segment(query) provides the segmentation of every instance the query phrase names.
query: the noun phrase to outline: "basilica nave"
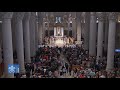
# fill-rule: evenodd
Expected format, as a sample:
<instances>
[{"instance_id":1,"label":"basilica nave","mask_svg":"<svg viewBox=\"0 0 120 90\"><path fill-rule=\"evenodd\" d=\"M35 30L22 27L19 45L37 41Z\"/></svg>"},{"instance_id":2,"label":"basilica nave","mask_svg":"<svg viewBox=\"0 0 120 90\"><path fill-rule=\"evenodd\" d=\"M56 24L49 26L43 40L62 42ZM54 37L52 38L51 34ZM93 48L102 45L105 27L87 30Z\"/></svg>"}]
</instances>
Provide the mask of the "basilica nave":
<instances>
[{"instance_id":1,"label":"basilica nave","mask_svg":"<svg viewBox=\"0 0 120 90\"><path fill-rule=\"evenodd\" d=\"M88 62L87 60L89 59L89 63L90 65L92 59L96 60L95 61L95 65L99 65L99 62L103 61L104 58L106 61L104 70L108 72L114 69L116 64L115 63L116 56L114 55L117 55L117 61L118 59L117 65L120 61L119 59L120 37L120 16L119 12L0 12L0 66L0 77L7 78L15 78L14 73L10 73L8 72L8 68L9 64L19 64L20 74L25 74L26 72L26 68L25 63L31 64L32 62L32 58L37 59L37 55L36 57L37 52L40 52L38 56L41 63L43 64L44 60L43 61L41 60L42 56L44 57L43 53L41 56L41 52L45 52L45 55L49 57L45 60L51 60L52 57L56 58L57 63L62 62L60 63L64 62L63 67L64 69L65 65L66 62L69 66L71 64L72 66L72 61L68 56L73 56L72 59L74 58L74 62L78 61L84 63L84 62ZM80 64L74 64L74 67L85 67ZM56 68L53 72L55 73L59 73ZM83 56L86 61L82 60ZM39 69L39 65L35 66ZM118 64L117 69L119 69L120 68ZM58 76L54 75L52 76L56 77ZM46 53L48 50L50 52ZM58 71L61 67L60 65ZM43 72L46 72L46 70L44 67L45 71ZM85 55L82 54L85 52ZM63 61L59 61L59 59L61 60ZM76 54L74 57L75 52ZM78 51L79 55L77 53ZM89 66L86 67L89 68ZM67 73L68 75L68 70Z\"/></svg>"}]
</instances>

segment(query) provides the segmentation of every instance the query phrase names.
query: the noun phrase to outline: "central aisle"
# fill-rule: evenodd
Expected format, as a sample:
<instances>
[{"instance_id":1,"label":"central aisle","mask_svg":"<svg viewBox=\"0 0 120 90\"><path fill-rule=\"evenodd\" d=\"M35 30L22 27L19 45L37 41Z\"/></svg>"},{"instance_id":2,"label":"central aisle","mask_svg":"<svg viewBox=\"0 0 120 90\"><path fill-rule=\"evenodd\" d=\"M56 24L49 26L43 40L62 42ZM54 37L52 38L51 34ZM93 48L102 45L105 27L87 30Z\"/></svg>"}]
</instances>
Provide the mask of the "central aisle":
<instances>
[{"instance_id":1,"label":"central aisle","mask_svg":"<svg viewBox=\"0 0 120 90\"><path fill-rule=\"evenodd\" d=\"M59 67L59 72L62 68L63 65L64 67L66 62L69 66L70 65L66 58L63 54L63 52L61 52L60 57L61 63L62 61L62 66ZM74 77L70 76L69 72L66 72L65 75L60 76L59 74L59 78L72 78Z\"/></svg>"}]
</instances>

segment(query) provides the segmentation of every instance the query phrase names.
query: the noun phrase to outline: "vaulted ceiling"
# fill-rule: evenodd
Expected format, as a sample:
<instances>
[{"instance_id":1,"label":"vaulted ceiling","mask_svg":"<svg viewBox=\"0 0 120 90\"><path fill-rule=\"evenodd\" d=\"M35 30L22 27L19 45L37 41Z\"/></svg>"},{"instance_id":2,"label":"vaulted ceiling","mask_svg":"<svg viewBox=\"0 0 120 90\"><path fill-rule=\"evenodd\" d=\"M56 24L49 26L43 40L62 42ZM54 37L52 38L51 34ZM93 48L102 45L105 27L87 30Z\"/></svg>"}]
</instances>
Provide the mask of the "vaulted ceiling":
<instances>
[{"instance_id":1,"label":"vaulted ceiling","mask_svg":"<svg viewBox=\"0 0 120 90\"><path fill-rule=\"evenodd\" d=\"M40 13L42 17L43 18L47 16L48 14L48 17L67 17L65 18L69 17L70 13L73 18L76 16L76 12L40 12ZM81 15L84 19L85 13L85 12L81 12ZM1 21L2 13L3 13L5 12L0 12L0 19ZM117 14L119 15L118 18L120 18L120 13Z\"/></svg>"}]
</instances>

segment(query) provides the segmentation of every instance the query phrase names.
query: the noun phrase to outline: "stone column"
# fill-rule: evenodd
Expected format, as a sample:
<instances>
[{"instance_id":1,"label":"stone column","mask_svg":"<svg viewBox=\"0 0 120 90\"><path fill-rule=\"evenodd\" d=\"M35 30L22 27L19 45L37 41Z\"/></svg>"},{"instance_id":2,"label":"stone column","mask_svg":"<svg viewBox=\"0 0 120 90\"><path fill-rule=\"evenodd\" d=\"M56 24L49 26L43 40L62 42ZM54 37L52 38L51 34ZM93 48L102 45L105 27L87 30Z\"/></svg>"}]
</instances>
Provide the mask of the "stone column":
<instances>
[{"instance_id":1,"label":"stone column","mask_svg":"<svg viewBox=\"0 0 120 90\"><path fill-rule=\"evenodd\" d=\"M35 12L31 12L30 21L29 19L30 26L29 30L30 28L30 52L32 58L35 54L35 16L36 16Z\"/></svg>"},{"instance_id":2,"label":"stone column","mask_svg":"<svg viewBox=\"0 0 120 90\"><path fill-rule=\"evenodd\" d=\"M67 35L69 36L70 27L71 15L69 15L68 20L68 31Z\"/></svg>"},{"instance_id":3,"label":"stone column","mask_svg":"<svg viewBox=\"0 0 120 90\"><path fill-rule=\"evenodd\" d=\"M41 24L42 32L41 30L42 36L42 41L44 39L45 35L46 28L45 27L45 18L43 18Z\"/></svg>"},{"instance_id":4,"label":"stone column","mask_svg":"<svg viewBox=\"0 0 120 90\"><path fill-rule=\"evenodd\" d=\"M24 43L25 57L25 62L27 63L31 63L30 52L30 34L29 25L29 21L31 13L30 12L26 12L24 16L23 23L24 23L23 26L23 31L24 35L23 33L24 37Z\"/></svg>"},{"instance_id":5,"label":"stone column","mask_svg":"<svg viewBox=\"0 0 120 90\"><path fill-rule=\"evenodd\" d=\"M43 25L40 21L39 26L39 41L42 45L43 41L45 32L43 28Z\"/></svg>"},{"instance_id":6,"label":"stone column","mask_svg":"<svg viewBox=\"0 0 120 90\"><path fill-rule=\"evenodd\" d=\"M36 50L35 51L39 50L38 49L38 17L36 17L35 28L35 44Z\"/></svg>"},{"instance_id":7,"label":"stone column","mask_svg":"<svg viewBox=\"0 0 120 90\"><path fill-rule=\"evenodd\" d=\"M68 20L68 29L67 36L69 36L70 26L70 22Z\"/></svg>"},{"instance_id":8,"label":"stone column","mask_svg":"<svg viewBox=\"0 0 120 90\"><path fill-rule=\"evenodd\" d=\"M108 21L108 16L106 16L105 23L105 32L104 37L105 35L104 40L104 51L107 56L107 51L108 39L108 33L109 21L108 23L109 19Z\"/></svg>"},{"instance_id":9,"label":"stone column","mask_svg":"<svg viewBox=\"0 0 120 90\"><path fill-rule=\"evenodd\" d=\"M91 12L90 15L90 32L89 36L90 34L89 39L89 56L96 56L96 40L97 28L96 17L96 13L95 12Z\"/></svg>"},{"instance_id":10,"label":"stone column","mask_svg":"<svg viewBox=\"0 0 120 90\"><path fill-rule=\"evenodd\" d=\"M1 40L0 42L0 65L2 62L2 51L1 44Z\"/></svg>"},{"instance_id":11,"label":"stone column","mask_svg":"<svg viewBox=\"0 0 120 90\"><path fill-rule=\"evenodd\" d=\"M15 32L16 36L16 44L17 58L18 63L20 66L20 73L25 73L24 60L24 53L23 40L23 25L22 20L24 16L24 12L15 12L15 24L14 22L15 28L15 30L16 34Z\"/></svg>"},{"instance_id":12,"label":"stone column","mask_svg":"<svg viewBox=\"0 0 120 90\"><path fill-rule=\"evenodd\" d=\"M81 19L80 12L77 12L77 43L78 41L80 45L81 39Z\"/></svg>"},{"instance_id":13,"label":"stone column","mask_svg":"<svg viewBox=\"0 0 120 90\"><path fill-rule=\"evenodd\" d=\"M3 50L4 64L4 72L5 78L14 78L14 74L9 74L8 71L8 66L9 64L13 64L13 53L12 42L12 38L11 23L11 19L13 15L13 12L4 12L6 13L1 13L3 14L2 17L2 32L3 46Z\"/></svg>"},{"instance_id":14,"label":"stone column","mask_svg":"<svg viewBox=\"0 0 120 90\"><path fill-rule=\"evenodd\" d=\"M50 37L50 26L49 25L50 23L48 21L48 30L47 28L48 32L48 37Z\"/></svg>"},{"instance_id":15,"label":"stone column","mask_svg":"<svg viewBox=\"0 0 120 90\"><path fill-rule=\"evenodd\" d=\"M109 27L108 40L108 46L107 59L107 65L106 70L108 71L114 68L114 60L115 46L115 38L116 26L117 16L115 12L110 12L109 15Z\"/></svg>"},{"instance_id":16,"label":"stone column","mask_svg":"<svg viewBox=\"0 0 120 90\"><path fill-rule=\"evenodd\" d=\"M77 29L76 26L77 28L76 21L76 13L74 11L72 14L72 34L75 39L76 39L77 35Z\"/></svg>"},{"instance_id":17,"label":"stone column","mask_svg":"<svg viewBox=\"0 0 120 90\"><path fill-rule=\"evenodd\" d=\"M0 64L1 64L3 60L2 57L2 29L0 32ZM1 23L0 28L2 25Z\"/></svg>"},{"instance_id":18,"label":"stone column","mask_svg":"<svg viewBox=\"0 0 120 90\"><path fill-rule=\"evenodd\" d=\"M104 25L103 27L104 23L104 13L102 12L98 12L98 22L99 20L98 25L98 32L97 45L97 61L98 63L99 57L102 58L103 46L103 33Z\"/></svg>"},{"instance_id":19,"label":"stone column","mask_svg":"<svg viewBox=\"0 0 120 90\"><path fill-rule=\"evenodd\" d=\"M84 48L85 50L89 50L89 37L90 25L90 14L91 13L87 12L85 14L85 27L84 31L85 29L84 33L85 31L84 36Z\"/></svg>"},{"instance_id":20,"label":"stone column","mask_svg":"<svg viewBox=\"0 0 120 90\"><path fill-rule=\"evenodd\" d=\"M16 52L16 45L15 38L16 40L15 29L15 25L14 27L15 22L14 18L12 18L11 23L12 33L12 37L13 49L13 53Z\"/></svg>"},{"instance_id":21,"label":"stone column","mask_svg":"<svg viewBox=\"0 0 120 90\"><path fill-rule=\"evenodd\" d=\"M43 43L43 39L42 41L43 37L43 32L42 21L43 21L42 18L43 20L41 13L42 12L38 12L38 38L39 44Z\"/></svg>"}]
</instances>

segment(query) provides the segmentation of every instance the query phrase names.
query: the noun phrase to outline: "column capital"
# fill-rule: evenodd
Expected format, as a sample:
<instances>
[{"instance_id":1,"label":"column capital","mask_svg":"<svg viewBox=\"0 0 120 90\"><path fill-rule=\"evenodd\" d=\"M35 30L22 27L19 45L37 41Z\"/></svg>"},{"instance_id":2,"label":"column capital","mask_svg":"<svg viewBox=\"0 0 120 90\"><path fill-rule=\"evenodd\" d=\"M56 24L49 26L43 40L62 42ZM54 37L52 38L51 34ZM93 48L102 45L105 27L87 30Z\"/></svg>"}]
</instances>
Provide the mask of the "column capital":
<instances>
[{"instance_id":1,"label":"column capital","mask_svg":"<svg viewBox=\"0 0 120 90\"><path fill-rule=\"evenodd\" d=\"M109 20L116 21L117 21L117 15L118 17L117 12L109 12L108 15Z\"/></svg>"},{"instance_id":2,"label":"column capital","mask_svg":"<svg viewBox=\"0 0 120 90\"><path fill-rule=\"evenodd\" d=\"M41 12L38 12L38 18L41 18Z\"/></svg>"},{"instance_id":3,"label":"column capital","mask_svg":"<svg viewBox=\"0 0 120 90\"><path fill-rule=\"evenodd\" d=\"M91 17L92 16L96 16L96 12L90 12Z\"/></svg>"},{"instance_id":4,"label":"column capital","mask_svg":"<svg viewBox=\"0 0 120 90\"><path fill-rule=\"evenodd\" d=\"M12 19L13 13L14 12L1 12L2 19Z\"/></svg>"},{"instance_id":5,"label":"column capital","mask_svg":"<svg viewBox=\"0 0 120 90\"><path fill-rule=\"evenodd\" d=\"M25 12L24 17L25 20L29 20L31 15L31 12Z\"/></svg>"},{"instance_id":6,"label":"column capital","mask_svg":"<svg viewBox=\"0 0 120 90\"><path fill-rule=\"evenodd\" d=\"M97 14L99 22L100 21L101 21L105 20L105 13L103 12L98 12Z\"/></svg>"},{"instance_id":7,"label":"column capital","mask_svg":"<svg viewBox=\"0 0 120 90\"><path fill-rule=\"evenodd\" d=\"M36 15L35 20L38 21L39 21L39 19Z\"/></svg>"},{"instance_id":8,"label":"column capital","mask_svg":"<svg viewBox=\"0 0 120 90\"><path fill-rule=\"evenodd\" d=\"M85 12L85 17L91 14L90 13L90 12Z\"/></svg>"},{"instance_id":9,"label":"column capital","mask_svg":"<svg viewBox=\"0 0 120 90\"><path fill-rule=\"evenodd\" d=\"M15 12L14 16L15 14L15 20L22 20L24 16L25 12Z\"/></svg>"},{"instance_id":10,"label":"column capital","mask_svg":"<svg viewBox=\"0 0 120 90\"><path fill-rule=\"evenodd\" d=\"M82 13L83 12L77 12L76 15L78 17L80 17Z\"/></svg>"},{"instance_id":11,"label":"column capital","mask_svg":"<svg viewBox=\"0 0 120 90\"><path fill-rule=\"evenodd\" d=\"M105 21L108 21L108 16L109 16L108 12L105 12Z\"/></svg>"},{"instance_id":12,"label":"column capital","mask_svg":"<svg viewBox=\"0 0 120 90\"><path fill-rule=\"evenodd\" d=\"M36 13L35 12L31 12L31 14L30 18L35 19L36 19Z\"/></svg>"}]
</instances>

